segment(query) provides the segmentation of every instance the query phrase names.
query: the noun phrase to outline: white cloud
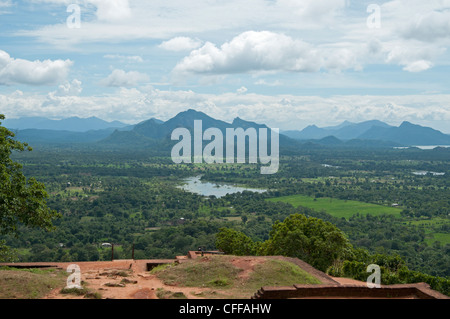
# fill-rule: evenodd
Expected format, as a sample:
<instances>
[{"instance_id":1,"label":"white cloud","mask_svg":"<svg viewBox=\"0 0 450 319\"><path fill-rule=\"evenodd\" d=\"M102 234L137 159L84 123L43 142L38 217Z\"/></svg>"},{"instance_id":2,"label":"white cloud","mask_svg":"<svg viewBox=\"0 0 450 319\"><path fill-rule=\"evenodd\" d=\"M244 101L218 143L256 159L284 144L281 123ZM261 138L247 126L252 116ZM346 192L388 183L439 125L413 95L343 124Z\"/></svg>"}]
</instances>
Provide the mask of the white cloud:
<instances>
[{"instance_id":1,"label":"white cloud","mask_svg":"<svg viewBox=\"0 0 450 319\"><path fill-rule=\"evenodd\" d=\"M316 50L310 45L300 40L296 40L286 35L267 31L255 32L257 31L249 31L241 34L236 37L229 42L225 43L219 48L209 42L197 50L192 51L190 55L186 57L176 65L174 72L178 74L194 73L215 74L240 73L267 71L284 71L307 72L318 71L323 64Z\"/></svg>"},{"instance_id":2,"label":"white cloud","mask_svg":"<svg viewBox=\"0 0 450 319\"><path fill-rule=\"evenodd\" d=\"M28 0L36 3L50 3L68 6L72 4L77 4L84 9L88 9L89 5L92 5L96 7L96 13L97 19L101 22L116 22L124 20L130 18L132 14L129 2L129 0Z\"/></svg>"},{"instance_id":3,"label":"white cloud","mask_svg":"<svg viewBox=\"0 0 450 319\"><path fill-rule=\"evenodd\" d=\"M125 55L111 54L107 54L109 55L104 55L104 58L111 59L116 59L122 61L133 63L142 63L143 61L142 57L134 55Z\"/></svg>"},{"instance_id":4,"label":"white cloud","mask_svg":"<svg viewBox=\"0 0 450 319\"><path fill-rule=\"evenodd\" d=\"M68 32L66 23L42 26L34 30L26 29L16 32L15 35L35 37L44 42L53 44L59 47L81 43L87 43L103 41L128 41L134 39L161 39L165 40L184 35L193 34L197 36L204 33L217 35L221 30L233 30L237 33L247 30L253 30L268 26L272 29L288 28L290 30L304 30L319 29L333 25L335 16L343 9L345 0L308 0L304 1L284 0L267 1L255 0L247 0L243 6L242 0L219 1L203 0L197 0L193 2L178 0L169 1L163 0L136 0L132 1L120 0L114 1L104 0L32 0L39 3L48 2L66 5L73 3L87 3L96 7L95 12L97 19L85 21L83 10L81 28L74 32Z\"/></svg>"},{"instance_id":5,"label":"white cloud","mask_svg":"<svg viewBox=\"0 0 450 319\"><path fill-rule=\"evenodd\" d=\"M228 120L235 116L257 121L278 123L298 127L304 124L336 124L344 120L356 121L374 118L389 121L407 120L424 122L433 120L450 121L449 95L402 96L334 96L329 98L286 95L243 94L246 89L235 90L243 85L250 87L246 79L256 85L283 86L280 91L294 90L317 92L329 96L328 88L345 92L355 89L380 92L387 88L398 90L446 90L445 74L429 82L411 76L407 72L420 72L449 63L447 49L450 45L450 0L388 0L381 4L381 29L369 29L366 24L368 14L364 7L372 1L318 0L247 0L244 6L241 0L218 1L204 0L189 1L145 0L122 1L92 0L28 0L37 3L56 3L64 6L77 2L83 8L81 29L69 30L65 23L65 8L61 6L60 17L54 10L55 19L59 24L47 25L50 14L38 20L36 30L31 26L24 30L11 32L12 36L28 36L31 44L37 41L54 45L58 49L81 50L83 54L102 49L100 56L126 63L142 63L142 57L136 55L136 49L156 58L148 67L156 70L152 80L168 82L168 75L156 73L172 69L174 75L200 75L198 85L222 84L217 90L222 92L227 85L230 93L213 95L199 94L189 91L161 91L151 88L135 87L148 81L148 76L140 72L117 70L103 76L102 86L119 87L115 93L96 96L81 96L82 83L66 82L71 61L30 61L14 59L0 50L0 84L29 84L64 83L52 94L35 95L28 93L0 96L0 108L10 113L91 116L137 121L156 116L166 119L187 108L194 107L209 114ZM182 52L186 57L173 66L172 55L156 60L166 53L153 47L156 42L161 49ZM375 68L368 68L367 72L343 74L336 72L349 69L364 70L367 65L385 65L372 73ZM83 64L80 74L89 67L93 57L79 60ZM107 43L120 46L120 51L104 50ZM229 76L242 73L252 74L233 79ZM402 76L396 73L398 66L406 72ZM0 4L12 5L12 1L0 0ZM80 78L87 88L88 79ZM43 6L35 6L38 14ZM120 52L120 54L106 54L103 52ZM100 63L94 72L99 72Z\"/></svg>"},{"instance_id":6,"label":"white cloud","mask_svg":"<svg viewBox=\"0 0 450 319\"><path fill-rule=\"evenodd\" d=\"M172 51L187 51L195 49L201 46L202 42L201 41L197 39L193 39L189 37L176 37L170 40L166 41L165 41L159 45L159 47L165 50Z\"/></svg>"},{"instance_id":7,"label":"white cloud","mask_svg":"<svg viewBox=\"0 0 450 319\"><path fill-rule=\"evenodd\" d=\"M268 71L272 72L324 70L339 71L350 69L360 70L370 63L398 64L406 71L419 70L418 61L429 61L429 67L439 65L438 59L450 44L450 6L448 0L391 0L380 4L382 28L378 30L370 30L365 23L369 15L363 7L371 2L358 3L345 0L276 0L272 1L248 0L243 7L241 0L218 1L200 0L194 2L154 0L116 0L31 0L39 3L48 2L66 5L75 2L94 10L96 19L86 19L83 12L81 28L69 32L66 23L42 26L35 29L17 31L14 35L34 37L43 42L51 43L59 48L76 49L80 43L115 42L149 39L165 40L158 47L167 50L176 51L195 50L175 68L178 73L223 74L238 72L253 72ZM278 36L271 39L255 39L263 36L263 32L256 32L248 40L243 37L251 34L246 31L265 29ZM428 57L421 54L411 57L418 47L421 53L430 42L433 46L425 50L435 52ZM267 51L272 61L262 61L263 49ZM283 42L281 34L286 34L290 43ZM278 54L286 60L282 64L277 57L272 57ZM284 48L287 52L277 52L278 47ZM197 38L210 39L206 44ZM250 61L244 60L251 57L256 58ZM398 51L397 47L403 47L402 52ZM231 35L237 35L234 39L230 40ZM225 43L220 48L218 43Z\"/></svg>"},{"instance_id":8,"label":"white cloud","mask_svg":"<svg viewBox=\"0 0 450 319\"><path fill-rule=\"evenodd\" d=\"M411 63L405 66L403 69L406 71L415 73L416 72L420 72L425 71L429 69L433 66L433 63L429 61L424 60L420 60Z\"/></svg>"},{"instance_id":9,"label":"white cloud","mask_svg":"<svg viewBox=\"0 0 450 319\"><path fill-rule=\"evenodd\" d=\"M281 86L283 85L283 82L279 80L275 80L271 82L267 82L267 81L263 79L259 79L253 84L257 85L272 86L272 87Z\"/></svg>"},{"instance_id":10,"label":"white cloud","mask_svg":"<svg viewBox=\"0 0 450 319\"><path fill-rule=\"evenodd\" d=\"M289 10L293 13L300 24L303 24L309 28L316 28L324 24L331 24L335 18L347 5L348 0L304 0L300 1L296 0L279 0L275 2L277 7Z\"/></svg>"},{"instance_id":11,"label":"white cloud","mask_svg":"<svg viewBox=\"0 0 450 319\"><path fill-rule=\"evenodd\" d=\"M317 72L321 70L333 70L340 71L348 69L360 69L359 57L355 54L354 49L337 46L316 46L280 33L276 33L268 31L249 31L240 34L230 41L223 44L219 47L209 42L200 48L192 52L175 66L173 72L177 77L189 74L222 74L245 73L276 72Z\"/></svg>"},{"instance_id":12,"label":"white cloud","mask_svg":"<svg viewBox=\"0 0 450 319\"><path fill-rule=\"evenodd\" d=\"M84 117L95 116L108 120L121 120L130 123L136 123L153 117L168 120L179 112L192 108L229 122L238 116L247 120L267 124L272 127L283 129L300 129L311 124L322 126L338 124L346 120L354 122L376 119L381 120L393 125L397 125L406 120L414 123L431 126L449 133L448 126L450 119L450 96L437 94L401 96L370 96L344 95L327 97L284 95L240 94L236 92L215 95L196 93L192 91L163 91L148 87L144 89L130 88L119 88L116 92L94 96L81 96L71 95L61 96L53 94L41 95L30 93L22 93L0 94L0 109L8 118L35 115L59 118L74 116Z\"/></svg>"},{"instance_id":13,"label":"white cloud","mask_svg":"<svg viewBox=\"0 0 450 319\"><path fill-rule=\"evenodd\" d=\"M72 96L81 94L82 90L82 82L76 79L75 79L71 82L66 82L65 84L61 84L56 92L50 93L52 94L60 96Z\"/></svg>"},{"instance_id":14,"label":"white cloud","mask_svg":"<svg viewBox=\"0 0 450 319\"><path fill-rule=\"evenodd\" d=\"M114 22L119 21L130 18L132 15L129 2L128 0L113 0L115 1L107 0L86 0L93 4L98 8L96 13L99 20L102 21Z\"/></svg>"},{"instance_id":15,"label":"white cloud","mask_svg":"<svg viewBox=\"0 0 450 319\"><path fill-rule=\"evenodd\" d=\"M410 21L406 26L402 32L402 35L407 38L416 39L425 42L430 42L435 41L441 39L450 39L450 12L448 11L441 12L437 11L433 11L429 12L426 12L417 16Z\"/></svg>"},{"instance_id":16,"label":"white cloud","mask_svg":"<svg viewBox=\"0 0 450 319\"><path fill-rule=\"evenodd\" d=\"M8 11L3 11L3 10L12 6L12 1L10 0L0 0L0 14L8 13Z\"/></svg>"},{"instance_id":17,"label":"white cloud","mask_svg":"<svg viewBox=\"0 0 450 319\"><path fill-rule=\"evenodd\" d=\"M239 94L243 94L247 92L249 90L245 87L243 86L237 90L238 95Z\"/></svg>"},{"instance_id":18,"label":"white cloud","mask_svg":"<svg viewBox=\"0 0 450 319\"><path fill-rule=\"evenodd\" d=\"M390 47L387 45L387 52L386 63L392 63L404 66L403 70L410 72L419 72L424 71L430 69L434 65L432 61L436 59L441 54L445 52L445 48L442 48L438 46L430 45L424 46L419 43L399 42L402 44L396 43Z\"/></svg>"},{"instance_id":19,"label":"white cloud","mask_svg":"<svg viewBox=\"0 0 450 319\"><path fill-rule=\"evenodd\" d=\"M446 0L431 0L427 1L415 0L392 0L381 5L382 32L380 30L380 41L382 42L383 50L386 55L385 62L390 63L394 63L403 66L403 70L409 72L421 72L429 69L440 63L439 58L443 56L450 44L450 1Z\"/></svg>"},{"instance_id":20,"label":"white cloud","mask_svg":"<svg viewBox=\"0 0 450 319\"><path fill-rule=\"evenodd\" d=\"M67 77L69 70L73 63L71 60L50 60L38 61L40 60L32 61L12 58L7 52L0 50L0 85L26 84L29 85L51 85L62 81Z\"/></svg>"},{"instance_id":21,"label":"white cloud","mask_svg":"<svg viewBox=\"0 0 450 319\"><path fill-rule=\"evenodd\" d=\"M131 71L127 72L123 70L119 69L115 69L107 78L101 81L102 85L110 87L130 87L138 85L140 83L149 81L149 77L145 74L135 71Z\"/></svg>"},{"instance_id":22,"label":"white cloud","mask_svg":"<svg viewBox=\"0 0 450 319\"><path fill-rule=\"evenodd\" d=\"M288 32L291 36L300 38L316 46L323 45L332 42L337 43L352 40L351 48L362 41L366 42L375 36L382 42L386 42L412 39L428 42L434 40L449 39L450 29L450 7L447 0L391 0L380 5L381 9L382 28L375 32L367 28L366 21L368 14L364 8L364 3L356 5L347 0L275 0L271 1L249 0L243 6L241 0L218 1L200 0L189 2L178 0L169 1L161 0L136 0L132 1L124 0L31 0L39 3L48 2L66 5L74 3L94 5L97 19L85 21L83 12L81 28L69 33L65 23L42 26L34 30L30 29L14 32L20 36L31 36L58 46L72 46L79 43L128 41L138 39L165 39L161 47L171 50L194 49L201 43L191 37L206 35L215 37L224 30L228 34L241 34L246 31L266 29L275 32ZM345 54L343 58L351 58L348 62L352 63L352 57ZM184 37L179 34L189 35Z\"/></svg>"}]
</instances>

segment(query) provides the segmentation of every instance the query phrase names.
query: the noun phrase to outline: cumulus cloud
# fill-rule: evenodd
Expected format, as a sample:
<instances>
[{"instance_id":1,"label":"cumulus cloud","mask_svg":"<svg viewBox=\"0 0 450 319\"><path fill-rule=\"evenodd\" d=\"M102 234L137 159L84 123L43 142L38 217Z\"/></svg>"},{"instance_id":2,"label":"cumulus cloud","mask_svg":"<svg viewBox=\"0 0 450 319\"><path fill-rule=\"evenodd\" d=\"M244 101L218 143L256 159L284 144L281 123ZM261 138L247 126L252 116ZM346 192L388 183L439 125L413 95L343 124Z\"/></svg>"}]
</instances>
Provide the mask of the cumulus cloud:
<instances>
[{"instance_id":1,"label":"cumulus cloud","mask_svg":"<svg viewBox=\"0 0 450 319\"><path fill-rule=\"evenodd\" d=\"M60 96L72 96L81 94L82 90L82 82L76 79L75 79L71 82L66 82L66 83L59 86L57 91L52 93L53 94Z\"/></svg>"},{"instance_id":2,"label":"cumulus cloud","mask_svg":"<svg viewBox=\"0 0 450 319\"><path fill-rule=\"evenodd\" d=\"M202 45L201 41L197 39L193 39L189 37L176 37L170 40L166 41L165 41L159 45L159 47L165 50L172 51L183 51L196 49Z\"/></svg>"},{"instance_id":3,"label":"cumulus cloud","mask_svg":"<svg viewBox=\"0 0 450 319\"><path fill-rule=\"evenodd\" d=\"M378 30L368 29L366 23L368 15L364 7L368 2L361 3L345 0L278 0L272 1L248 0L243 7L240 0L219 1L201 0L193 2L180 1L108 0L29 0L35 2L49 2L63 4L78 3L94 13L97 19L83 19L81 28L73 32L67 32L67 26L63 24L50 25L14 32L20 36L35 37L41 41L68 48L80 43L151 39L166 40L158 46L164 50L177 51L192 51L190 55L178 64L175 70L178 74L226 74L240 72L279 71L308 72L320 69L339 71L349 69L361 69L369 63L393 63L403 66L405 71L425 69L426 65L418 61L428 61L429 68L439 63L436 54L432 57L418 56L412 59L406 56L418 46L425 46L432 43L440 55L450 44L450 6L448 0L389 0L380 5L381 10L382 28ZM406 48L402 53L406 58L390 59L393 42ZM370 42L368 49L377 54L377 61L358 48ZM231 41L219 39L224 29L227 38L230 34L239 35ZM213 35L216 40L204 43L193 36L206 37ZM272 36L261 32L247 33L248 30L260 30L264 27L273 32ZM269 54L272 62L261 58L265 49ZM287 41L283 40L282 31L292 36ZM340 45L340 48L326 48L330 44ZM280 59L274 58L278 48Z\"/></svg>"},{"instance_id":4,"label":"cumulus cloud","mask_svg":"<svg viewBox=\"0 0 450 319\"><path fill-rule=\"evenodd\" d=\"M69 60L50 60L38 61L40 60L32 61L12 58L7 52L0 50L0 85L26 84L29 85L51 85L62 81L67 77L70 68L73 64L73 62Z\"/></svg>"},{"instance_id":5,"label":"cumulus cloud","mask_svg":"<svg viewBox=\"0 0 450 319\"><path fill-rule=\"evenodd\" d=\"M408 23L402 32L402 35L406 38L410 38L419 40L424 42L428 42L435 41L441 39L450 39L450 11L441 12L435 11L431 11L415 17L412 21Z\"/></svg>"},{"instance_id":6,"label":"cumulus cloud","mask_svg":"<svg viewBox=\"0 0 450 319\"><path fill-rule=\"evenodd\" d=\"M446 0L431 0L427 1L415 0L392 0L381 4L381 17L383 27L379 30L380 41L383 47L383 51L386 55L385 62L397 64L403 66L403 70L409 72L421 72L429 69L438 64L439 59L447 50L450 44L450 1Z\"/></svg>"},{"instance_id":7,"label":"cumulus cloud","mask_svg":"<svg viewBox=\"0 0 450 319\"><path fill-rule=\"evenodd\" d=\"M361 69L359 58L352 49L337 46L337 47L316 46L298 39L293 38L284 34L267 31L247 31L237 36L230 41L223 44L219 47L209 42L205 43L201 48L194 50L186 57L176 65L173 71L175 75L200 74L208 75L215 74L281 72L317 72L321 70L335 70L340 71L350 69Z\"/></svg>"},{"instance_id":8,"label":"cumulus cloud","mask_svg":"<svg viewBox=\"0 0 450 319\"><path fill-rule=\"evenodd\" d=\"M149 77L145 74L135 71L131 71L127 72L123 70L119 69L115 69L107 78L101 81L102 85L110 87L130 87L135 86L143 82L149 81Z\"/></svg>"},{"instance_id":9,"label":"cumulus cloud","mask_svg":"<svg viewBox=\"0 0 450 319\"><path fill-rule=\"evenodd\" d=\"M434 65L432 61L445 51L445 49L438 46L429 45L425 46L415 43L404 43L401 45L395 45L389 48L386 60L387 63L394 63L405 67L402 69L409 72L420 72L425 71L429 69Z\"/></svg>"},{"instance_id":10,"label":"cumulus cloud","mask_svg":"<svg viewBox=\"0 0 450 319\"><path fill-rule=\"evenodd\" d=\"M97 7L96 15L100 21L107 21L111 22L123 20L131 17L131 11L130 6L128 0L113 0L115 1L107 0L89 0L87 1L93 4Z\"/></svg>"},{"instance_id":11,"label":"cumulus cloud","mask_svg":"<svg viewBox=\"0 0 450 319\"><path fill-rule=\"evenodd\" d=\"M286 35L267 31L255 32L257 31L249 31L241 34L219 47L209 42L200 48L191 52L191 54L178 63L174 69L175 73L183 74L188 73L202 73L206 74L237 73L268 71L283 71L310 72L319 70L322 64L321 60L316 49L307 43L292 38Z\"/></svg>"},{"instance_id":12,"label":"cumulus cloud","mask_svg":"<svg viewBox=\"0 0 450 319\"><path fill-rule=\"evenodd\" d=\"M287 129L300 129L313 123L321 127L338 124L346 120L354 122L376 119L381 120L393 125L397 125L406 120L418 124L431 126L449 133L448 126L450 119L450 95L441 94L401 96L375 96L339 95L327 97L311 96L247 94L232 92L220 94L200 94L188 90L166 91L149 88L118 88L115 92L94 96L79 96L73 95L61 96L53 94L42 95L31 93L22 93L0 94L0 108L7 117L33 116L64 117L75 116L84 117L95 116L108 120L122 120L132 124L154 117L166 120L191 107L222 120L231 122L235 117L266 124L274 128Z\"/></svg>"}]
</instances>

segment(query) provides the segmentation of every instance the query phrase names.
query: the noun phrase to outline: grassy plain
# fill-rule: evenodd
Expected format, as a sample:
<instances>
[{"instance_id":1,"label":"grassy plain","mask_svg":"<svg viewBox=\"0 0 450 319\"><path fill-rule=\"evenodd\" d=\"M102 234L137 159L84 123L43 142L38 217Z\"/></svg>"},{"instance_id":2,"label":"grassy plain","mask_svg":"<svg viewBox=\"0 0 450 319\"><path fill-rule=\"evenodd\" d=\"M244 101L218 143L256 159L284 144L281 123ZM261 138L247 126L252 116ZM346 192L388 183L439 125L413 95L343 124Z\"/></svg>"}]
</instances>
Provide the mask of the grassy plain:
<instances>
[{"instance_id":1,"label":"grassy plain","mask_svg":"<svg viewBox=\"0 0 450 319\"><path fill-rule=\"evenodd\" d=\"M335 217L348 219L357 213L364 215L368 214L375 215L390 214L396 216L400 216L401 208L385 206L349 200L345 200L330 198L318 198L302 195L293 195L268 199L269 201L276 202L286 202L296 207L301 206L313 209L317 211L324 211Z\"/></svg>"}]
</instances>

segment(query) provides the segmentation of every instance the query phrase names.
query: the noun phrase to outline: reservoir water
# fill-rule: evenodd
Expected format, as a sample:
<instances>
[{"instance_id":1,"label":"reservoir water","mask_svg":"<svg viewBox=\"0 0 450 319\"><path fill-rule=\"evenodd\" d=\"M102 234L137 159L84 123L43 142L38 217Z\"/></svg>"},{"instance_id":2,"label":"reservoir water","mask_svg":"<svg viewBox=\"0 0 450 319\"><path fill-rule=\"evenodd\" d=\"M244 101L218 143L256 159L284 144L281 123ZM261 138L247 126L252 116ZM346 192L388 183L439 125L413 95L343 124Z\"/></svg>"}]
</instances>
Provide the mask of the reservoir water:
<instances>
[{"instance_id":1,"label":"reservoir water","mask_svg":"<svg viewBox=\"0 0 450 319\"><path fill-rule=\"evenodd\" d=\"M450 145L430 145L426 146L417 146L399 147L394 147L394 149L408 149L412 147L415 147L424 150L432 150L439 147L444 148L450 148Z\"/></svg>"},{"instance_id":2,"label":"reservoir water","mask_svg":"<svg viewBox=\"0 0 450 319\"><path fill-rule=\"evenodd\" d=\"M226 195L245 191L249 191L259 193L263 193L267 191L263 189L257 189L242 187L220 183L216 183L206 182L201 181L201 176L197 176L195 177L191 177L184 180L185 184L178 187L184 190L204 196L209 196L213 195L218 198L222 197Z\"/></svg>"}]
</instances>

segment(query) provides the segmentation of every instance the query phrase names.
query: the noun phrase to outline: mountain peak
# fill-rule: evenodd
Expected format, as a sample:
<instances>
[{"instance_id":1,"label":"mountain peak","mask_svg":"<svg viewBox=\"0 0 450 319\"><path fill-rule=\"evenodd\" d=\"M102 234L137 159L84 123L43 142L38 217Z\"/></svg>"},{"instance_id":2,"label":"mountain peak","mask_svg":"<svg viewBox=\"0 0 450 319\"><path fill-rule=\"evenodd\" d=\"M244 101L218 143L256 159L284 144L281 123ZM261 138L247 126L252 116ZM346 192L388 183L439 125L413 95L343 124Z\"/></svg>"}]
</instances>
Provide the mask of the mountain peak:
<instances>
[{"instance_id":1,"label":"mountain peak","mask_svg":"<svg viewBox=\"0 0 450 319\"><path fill-rule=\"evenodd\" d=\"M416 126L420 126L419 125L413 124L412 123L408 121L404 121L400 126L401 127Z\"/></svg>"},{"instance_id":2,"label":"mountain peak","mask_svg":"<svg viewBox=\"0 0 450 319\"><path fill-rule=\"evenodd\" d=\"M188 109L188 110L180 112L173 118L171 119L180 118L186 118L191 119L197 117L199 117L195 119L202 119L206 117L209 118L209 116L203 112L192 109Z\"/></svg>"},{"instance_id":3,"label":"mountain peak","mask_svg":"<svg viewBox=\"0 0 450 319\"><path fill-rule=\"evenodd\" d=\"M233 123L233 124L242 122L245 121L240 118L241 117L236 117L236 119L235 117L232 123Z\"/></svg>"},{"instance_id":4,"label":"mountain peak","mask_svg":"<svg viewBox=\"0 0 450 319\"><path fill-rule=\"evenodd\" d=\"M254 122L244 120L239 117L237 117L233 120L232 125L234 127L241 127L245 129L252 127L255 128L266 128L267 126L263 124L258 124Z\"/></svg>"},{"instance_id":5,"label":"mountain peak","mask_svg":"<svg viewBox=\"0 0 450 319\"><path fill-rule=\"evenodd\" d=\"M181 114L206 114L200 111L198 111L194 109L189 109L183 112L178 113Z\"/></svg>"},{"instance_id":6,"label":"mountain peak","mask_svg":"<svg viewBox=\"0 0 450 319\"><path fill-rule=\"evenodd\" d=\"M239 117L238 117L234 118L234 119L232 123L234 126L234 124L243 123L254 123L252 122L251 122L244 120Z\"/></svg>"}]
</instances>

